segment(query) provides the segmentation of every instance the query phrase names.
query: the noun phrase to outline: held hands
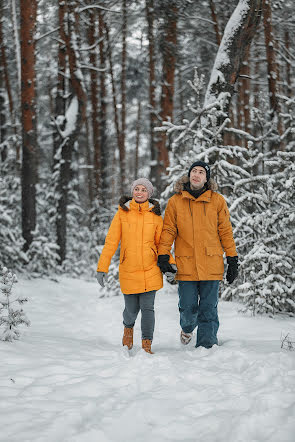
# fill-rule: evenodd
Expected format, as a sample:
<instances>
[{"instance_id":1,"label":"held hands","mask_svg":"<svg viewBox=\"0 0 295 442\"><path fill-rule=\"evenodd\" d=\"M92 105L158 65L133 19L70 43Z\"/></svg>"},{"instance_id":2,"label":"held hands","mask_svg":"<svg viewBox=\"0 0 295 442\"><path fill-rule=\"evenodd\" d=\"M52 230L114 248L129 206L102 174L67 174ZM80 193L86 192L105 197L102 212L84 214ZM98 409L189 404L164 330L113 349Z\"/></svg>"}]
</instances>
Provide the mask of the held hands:
<instances>
[{"instance_id":1,"label":"held hands","mask_svg":"<svg viewBox=\"0 0 295 442\"><path fill-rule=\"evenodd\" d=\"M165 274L167 281L171 284L178 284L175 280L175 275L177 271L177 268L175 264L170 264L169 262L170 256L168 255L159 255L158 258L158 264L157 264L160 268L161 272Z\"/></svg>"},{"instance_id":2,"label":"held hands","mask_svg":"<svg viewBox=\"0 0 295 442\"><path fill-rule=\"evenodd\" d=\"M161 272L165 274L168 272L172 273L176 273L176 271L169 262L170 256L168 255L159 255L157 264L160 268Z\"/></svg>"},{"instance_id":3,"label":"held hands","mask_svg":"<svg viewBox=\"0 0 295 442\"><path fill-rule=\"evenodd\" d=\"M101 287L105 287L105 284L107 281L108 276L107 273L103 272L97 272L96 274L96 278Z\"/></svg>"},{"instance_id":4,"label":"held hands","mask_svg":"<svg viewBox=\"0 0 295 442\"><path fill-rule=\"evenodd\" d=\"M171 264L172 269L173 267L173 272L166 272L165 275L168 282L172 285L173 285L177 284L177 280L176 282L175 278L177 270L177 268L175 264Z\"/></svg>"},{"instance_id":5,"label":"held hands","mask_svg":"<svg viewBox=\"0 0 295 442\"><path fill-rule=\"evenodd\" d=\"M230 284L237 278L238 274L238 267L239 265L237 256L231 257L229 256L225 259L227 259L228 266L226 276L227 282Z\"/></svg>"}]
</instances>

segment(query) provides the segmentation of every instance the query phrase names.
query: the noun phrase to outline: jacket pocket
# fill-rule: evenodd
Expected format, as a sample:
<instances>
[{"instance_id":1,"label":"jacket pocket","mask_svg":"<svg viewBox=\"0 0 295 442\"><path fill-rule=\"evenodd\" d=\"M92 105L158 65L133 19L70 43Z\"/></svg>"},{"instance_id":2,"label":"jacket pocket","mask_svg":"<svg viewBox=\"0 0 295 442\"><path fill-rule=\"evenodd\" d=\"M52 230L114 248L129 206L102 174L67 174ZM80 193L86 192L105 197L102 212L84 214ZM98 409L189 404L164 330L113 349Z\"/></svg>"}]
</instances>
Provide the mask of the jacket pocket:
<instances>
[{"instance_id":1,"label":"jacket pocket","mask_svg":"<svg viewBox=\"0 0 295 442\"><path fill-rule=\"evenodd\" d=\"M175 255L175 257L177 269L177 275L189 275L193 273L193 250L184 250Z\"/></svg>"},{"instance_id":2,"label":"jacket pocket","mask_svg":"<svg viewBox=\"0 0 295 442\"><path fill-rule=\"evenodd\" d=\"M224 271L223 254L224 253L221 247L215 246L207 246L206 249L206 257L208 273L210 274L217 275L223 274Z\"/></svg>"},{"instance_id":3,"label":"jacket pocket","mask_svg":"<svg viewBox=\"0 0 295 442\"><path fill-rule=\"evenodd\" d=\"M124 261L126 257L126 248L121 252L120 259L120 263L121 265Z\"/></svg>"}]
</instances>

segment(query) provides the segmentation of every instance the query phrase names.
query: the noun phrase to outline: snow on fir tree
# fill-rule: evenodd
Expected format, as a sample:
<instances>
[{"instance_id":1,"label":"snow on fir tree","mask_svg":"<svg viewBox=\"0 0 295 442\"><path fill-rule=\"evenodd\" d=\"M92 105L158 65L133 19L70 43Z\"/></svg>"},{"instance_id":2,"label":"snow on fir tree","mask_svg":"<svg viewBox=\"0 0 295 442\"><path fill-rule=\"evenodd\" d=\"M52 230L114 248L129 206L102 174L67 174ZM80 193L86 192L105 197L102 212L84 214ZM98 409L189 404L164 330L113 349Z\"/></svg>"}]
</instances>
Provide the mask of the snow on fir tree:
<instances>
[{"instance_id":1,"label":"snow on fir tree","mask_svg":"<svg viewBox=\"0 0 295 442\"><path fill-rule=\"evenodd\" d=\"M240 259L240 268L239 285L227 286L222 295L222 299L235 299L243 302L245 311L250 311L254 314L259 313L266 313L272 315L285 312L291 314L295 314L295 293L294 252L292 256L290 244L290 238L294 238L294 223L290 224L294 214L294 205L292 206L292 195L285 192L292 192L288 177L289 169L293 170L294 165L292 162L283 164L279 159L283 152L278 152L277 157L267 161L266 157L260 153L253 143L249 143L248 150L248 159L244 158L244 166L250 177L236 181L233 191L233 203L230 208L233 215L234 234ZM261 173L271 165L270 173Z\"/></svg>"},{"instance_id":2,"label":"snow on fir tree","mask_svg":"<svg viewBox=\"0 0 295 442\"><path fill-rule=\"evenodd\" d=\"M45 236L40 233L37 225L36 230L32 232L33 236L33 239L27 252L28 259L29 261L26 267L27 273L29 277L42 277L46 276L51 277L56 274L57 270L57 265L59 257L58 252L59 247Z\"/></svg>"},{"instance_id":3,"label":"snow on fir tree","mask_svg":"<svg viewBox=\"0 0 295 442\"><path fill-rule=\"evenodd\" d=\"M8 149L8 155L4 162L0 162L0 264L21 271L23 264L27 262L27 255L22 251L24 242L22 237L21 226L21 191L20 180L15 171L15 158L11 156L11 149Z\"/></svg>"},{"instance_id":4,"label":"snow on fir tree","mask_svg":"<svg viewBox=\"0 0 295 442\"><path fill-rule=\"evenodd\" d=\"M167 186L165 190L162 194L161 203L166 204L167 200L172 193L175 182L183 175L187 172L193 161L200 160L210 163L211 175L221 191L227 194L233 188L235 180L241 177L246 177L247 175L243 168L239 166L236 160L242 158L246 151L244 147L223 144L223 133L224 129L230 122L225 109L226 109L228 100L228 93L220 94L219 98L205 107L201 105L201 94L204 89L204 77L199 75L196 68L193 82L188 82L192 92L192 95L188 103L188 109L190 113L190 118L183 120L183 124L177 125L170 122L164 122L162 127L157 130L166 131L172 139L171 165L168 169Z\"/></svg>"},{"instance_id":5,"label":"snow on fir tree","mask_svg":"<svg viewBox=\"0 0 295 442\"><path fill-rule=\"evenodd\" d=\"M13 292L13 286L17 281L17 277L4 266L0 272L1 276L0 281L0 339L6 341L12 341L20 337L19 327L23 325L29 326L30 322L22 308L16 308L20 305L23 305L28 299L15 295Z\"/></svg>"}]
</instances>

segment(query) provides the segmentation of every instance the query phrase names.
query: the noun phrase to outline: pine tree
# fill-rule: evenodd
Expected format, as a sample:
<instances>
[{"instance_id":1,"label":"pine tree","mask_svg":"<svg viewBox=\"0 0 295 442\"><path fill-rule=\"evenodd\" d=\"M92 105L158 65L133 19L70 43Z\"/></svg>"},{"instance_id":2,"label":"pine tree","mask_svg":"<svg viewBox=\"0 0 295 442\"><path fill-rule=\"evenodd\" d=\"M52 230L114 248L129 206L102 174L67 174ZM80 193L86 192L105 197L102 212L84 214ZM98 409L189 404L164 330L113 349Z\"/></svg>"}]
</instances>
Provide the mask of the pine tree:
<instances>
[{"instance_id":1,"label":"pine tree","mask_svg":"<svg viewBox=\"0 0 295 442\"><path fill-rule=\"evenodd\" d=\"M5 267L1 270L2 276L0 282L0 339L6 341L12 341L20 337L20 332L18 329L19 326L24 325L29 326L30 322L22 309L15 308L14 304L22 305L28 300L23 297L12 294L12 287L17 281L16 275L12 273Z\"/></svg>"}]
</instances>

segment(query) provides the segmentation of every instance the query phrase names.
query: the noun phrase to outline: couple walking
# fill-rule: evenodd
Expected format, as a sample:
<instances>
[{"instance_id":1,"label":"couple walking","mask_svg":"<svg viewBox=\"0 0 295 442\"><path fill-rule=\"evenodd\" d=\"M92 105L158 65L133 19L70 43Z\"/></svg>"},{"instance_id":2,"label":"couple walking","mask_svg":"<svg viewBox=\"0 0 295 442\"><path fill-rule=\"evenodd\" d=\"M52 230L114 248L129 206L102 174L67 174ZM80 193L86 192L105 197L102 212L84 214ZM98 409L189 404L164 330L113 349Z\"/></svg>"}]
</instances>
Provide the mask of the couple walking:
<instances>
[{"instance_id":1,"label":"couple walking","mask_svg":"<svg viewBox=\"0 0 295 442\"><path fill-rule=\"evenodd\" d=\"M219 323L217 307L218 303L219 281L223 279L224 268L223 253L226 253L228 267L226 276L227 282L232 283L238 274L238 259L233 236L229 213L224 197L216 192L217 186L210 176L210 166L202 161L197 161L192 164L187 173L176 182L174 195L169 199L163 221L161 214L159 203L151 197L153 193L153 184L144 177L133 182L131 186L131 197L121 197L119 208L111 223L97 267L97 279L100 285L104 286L111 260L121 240L119 274L121 289L124 295L125 306L123 314L124 333L122 343L131 349L133 345L133 328L139 311L141 311L142 348L148 353L152 353L151 348L153 337L155 319L154 314L154 303L156 291L163 287L163 273L171 284L178 283L180 322L181 329L180 338L182 344L187 345L192 338L193 330L197 327L196 347L202 346L208 348L218 343L217 334ZM175 260L169 252L175 242Z\"/></svg>"}]
</instances>

